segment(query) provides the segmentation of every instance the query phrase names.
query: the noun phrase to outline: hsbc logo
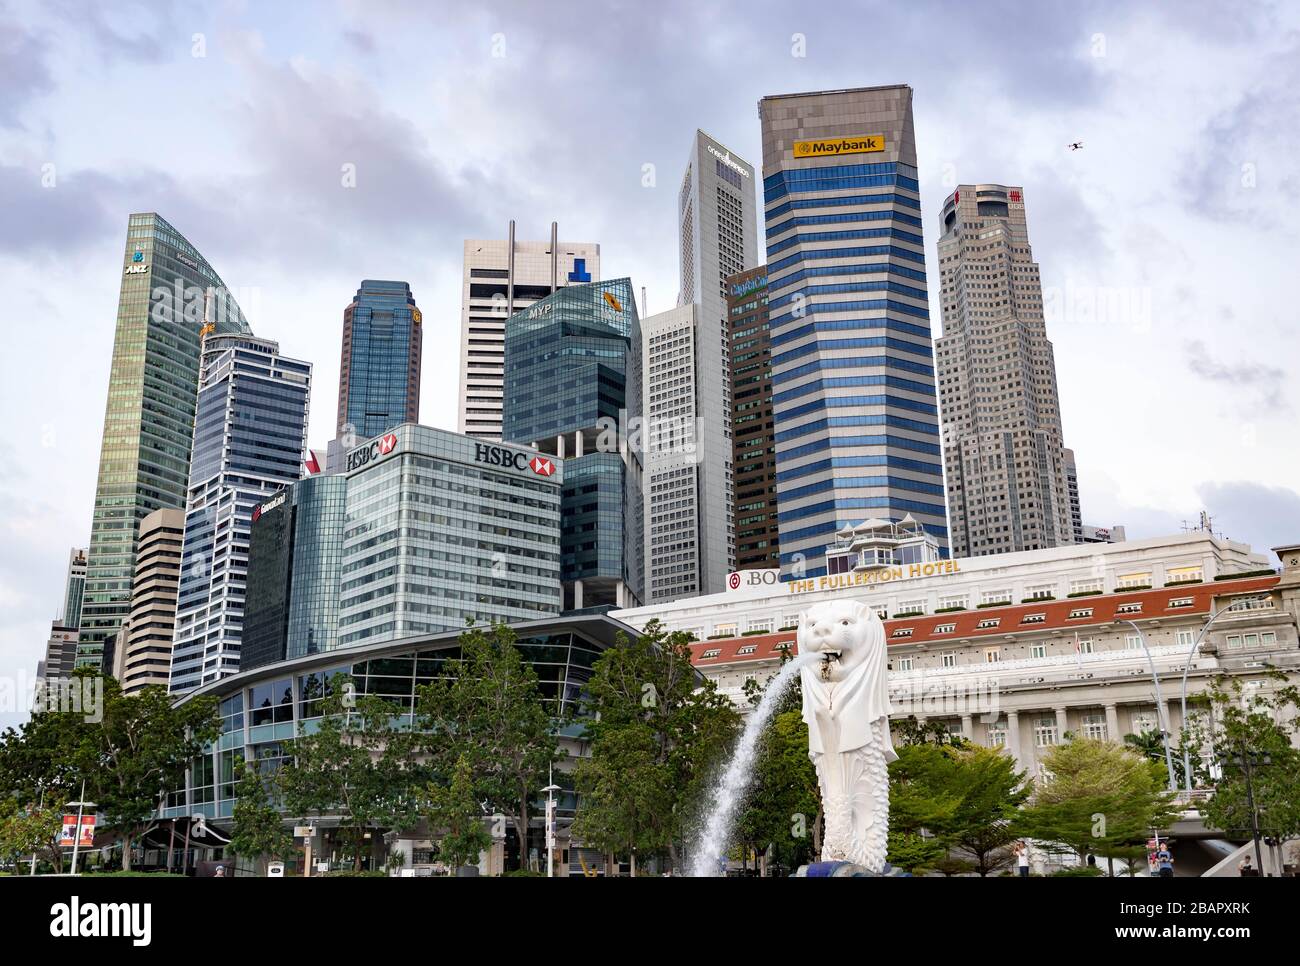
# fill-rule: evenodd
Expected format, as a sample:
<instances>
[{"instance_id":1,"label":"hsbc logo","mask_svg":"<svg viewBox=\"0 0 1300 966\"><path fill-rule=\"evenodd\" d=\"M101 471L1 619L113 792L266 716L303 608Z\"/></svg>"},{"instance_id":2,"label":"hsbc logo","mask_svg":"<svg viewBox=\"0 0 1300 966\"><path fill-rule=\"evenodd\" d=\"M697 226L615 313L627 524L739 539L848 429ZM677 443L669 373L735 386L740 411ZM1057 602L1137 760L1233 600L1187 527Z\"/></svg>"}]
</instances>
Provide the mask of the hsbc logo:
<instances>
[{"instance_id":1,"label":"hsbc logo","mask_svg":"<svg viewBox=\"0 0 1300 966\"><path fill-rule=\"evenodd\" d=\"M389 433L374 440L370 443L348 454L346 465L346 471L350 472L360 468L390 453L396 448L398 441L396 434Z\"/></svg>"},{"instance_id":2,"label":"hsbc logo","mask_svg":"<svg viewBox=\"0 0 1300 966\"><path fill-rule=\"evenodd\" d=\"M552 458L538 455L529 459L528 454L484 443L477 443L475 450L475 461L491 466L498 466L522 471L526 469L536 475L549 478L556 472L556 464Z\"/></svg>"}]
</instances>

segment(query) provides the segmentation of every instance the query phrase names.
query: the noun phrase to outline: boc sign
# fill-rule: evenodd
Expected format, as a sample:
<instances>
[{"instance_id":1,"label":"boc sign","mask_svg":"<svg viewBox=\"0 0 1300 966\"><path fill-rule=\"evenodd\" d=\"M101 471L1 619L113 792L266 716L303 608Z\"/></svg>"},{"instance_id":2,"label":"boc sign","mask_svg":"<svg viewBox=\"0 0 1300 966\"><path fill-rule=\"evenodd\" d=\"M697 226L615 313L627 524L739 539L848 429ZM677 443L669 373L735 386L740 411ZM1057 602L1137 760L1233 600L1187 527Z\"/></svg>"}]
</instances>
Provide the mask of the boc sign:
<instances>
[{"instance_id":1,"label":"boc sign","mask_svg":"<svg viewBox=\"0 0 1300 966\"><path fill-rule=\"evenodd\" d=\"M769 569L758 569L737 571L729 573L727 580L727 592L750 591L774 588L780 584L780 571L778 567Z\"/></svg>"}]
</instances>

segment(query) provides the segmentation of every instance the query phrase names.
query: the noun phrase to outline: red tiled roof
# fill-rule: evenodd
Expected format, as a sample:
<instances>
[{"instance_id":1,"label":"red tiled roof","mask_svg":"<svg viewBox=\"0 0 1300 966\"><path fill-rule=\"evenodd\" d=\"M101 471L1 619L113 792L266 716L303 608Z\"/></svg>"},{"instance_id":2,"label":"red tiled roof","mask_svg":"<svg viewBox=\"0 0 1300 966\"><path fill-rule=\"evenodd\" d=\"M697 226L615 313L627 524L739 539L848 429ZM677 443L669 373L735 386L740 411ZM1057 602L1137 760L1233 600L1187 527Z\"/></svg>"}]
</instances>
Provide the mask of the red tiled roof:
<instances>
[{"instance_id":1,"label":"red tiled roof","mask_svg":"<svg viewBox=\"0 0 1300 966\"><path fill-rule=\"evenodd\" d=\"M1108 593L1026 604L983 608L884 621L887 643L898 645L951 642L978 637L995 637L1022 631L1080 629L1114 622L1118 619L1145 620L1211 613L1212 597L1269 589L1281 579L1277 575L1215 581L1145 591ZM696 667L777 658L783 645L789 645L792 653L797 653L796 631L780 632L691 643L692 660ZM1141 612L1118 614L1120 606L1141 603ZM1091 607L1092 616L1070 619L1070 612ZM1170 608L1170 600L1192 598L1192 605ZM936 635L935 626L954 624L954 631ZM996 627L977 628L978 623L996 618L1000 621ZM1021 623L1027 615L1044 615L1042 622ZM894 639L895 630L912 629L912 635ZM740 649L754 644L753 653L739 654ZM705 652L717 649L716 657L703 658Z\"/></svg>"}]
</instances>

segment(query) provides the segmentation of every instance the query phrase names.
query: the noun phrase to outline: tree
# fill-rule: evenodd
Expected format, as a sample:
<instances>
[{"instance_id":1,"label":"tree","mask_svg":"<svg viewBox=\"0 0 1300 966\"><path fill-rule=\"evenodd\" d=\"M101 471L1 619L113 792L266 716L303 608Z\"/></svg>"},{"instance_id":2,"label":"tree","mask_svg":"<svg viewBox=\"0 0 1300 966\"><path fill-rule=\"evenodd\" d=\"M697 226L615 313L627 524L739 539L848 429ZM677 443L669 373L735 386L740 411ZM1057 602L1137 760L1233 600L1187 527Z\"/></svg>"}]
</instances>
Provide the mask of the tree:
<instances>
[{"instance_id":1,"label":"tree","mask_svg":"<svg viewBox=\"0 0 1300 966\"><path fill-rule=\"evenodd\" d=\"M460 635L460 657L446 661L443 678L421 688L417 708L425 748L434 773L450 781L462 758L467 762L473 777L474 794L491 808L509 816L517 834L522 857L527 847L531 804L547 781L551 766L561 758L554 723L541 694L536 673L515 645L515 633L503 624L496 624L489 634L474 626Z\"/></svg>"},{"instance_id":2,"label":"tree","mask_svg":"<svg viewBox=\"0 0 1300 966\"><path fill-rule=\"evenodd\" d=\"M257 860L259 874L264 875L270 858L285 859L295 852L295 842L284 825L282 814L275 806L268 788L268 780L263 778L256 767L250 767L240 758L235 765L236 785L235 789L236 801L233 811L232 831L229 848L234 854Z\"/></svg>"},{"instance_id":3,"label":"tree","mask_svg":"<svg viewBox=\"0 0 1300 966\"><path fill-rule=\"evenodd\" d=\"M982 877L1009 865L1012 859L1011 845L1018 836L1015 826L1020 807L1030 796L1032 789L1024 771L1017 771L1015 759L998 749L970 745L953 752L956 765L954 779L961 794L958 804L943 826L942 834L955 846L972 857L975 871Z\"/></svg>"},{"instance_id":4,"label":"tree","mask_svg":"<svg viewBox=\"0 0 1300 966\"><path fill-rule=\"evenodd\" d=\"M1300 753L1291 743L1293 734L1300 729L1300 720L1295 714L1300 695L1281 672L1271 671L1263 679L1273 687L1246 687L1239 678L1218 677L1208 691L1213 710L1211 725L1202 719L1196 734L1197 742L1212 749L1222 771L1213 795L1201 808L1205 823L1234 836L1253 836L1252 804L1257 817L1261 835L1283 842L1300 836ZM1248 789L1247 766L1250 770Z\"/></svg>"},{"instance_id":5,"label":"tree","mask_svg":"<svg viewBox=\"0 0 1300 966\"><path fill-rule=\"evenodd\" d=\"M1058 844L1085 860L1089 852L1104 855L1146 839L1152 828L1165 828L1178 816L1170 794L1163 791L1164 777L1160 766L1117 742L1076 738L1051 748L1042 761L1051 778L1035 788L1030 804L1021 811L1020 826L1025 833L1038 839Z\"/></svg>"},{"instance_id":6,"label":"tree","mask_svg":"<svg viewBox=\"0 0 1300 966\"><path fill-rule=\"evenodd\" d=\"M428 821L430 837L435 840L440 858L454 871L464 865L477 862L479 854L491 847L491 837L483 822L482 810L475 796L472 768L467 756L462 755L457 761L450 782L445 786L431 781L427 786L423 811Z\"/></svg>"},{"instance_id":7,"label":"tree","mask_svg":"<svg viewBox=\"0 0 1300 966\"><path fill-rule=\"evenodd\" d=\"M62 873L63 857L60 841L62 825L62 809L32 805L21 809L11 798L0 804L0 858L19 864L23 860L33 855L46 857L53 866L56 873Z\"/></svg>"},{"instance_id":8,"label":"tree","mask_svg":"<svg viewBox=\"0 0 1300 966\"><path fill-rule=\"evenodd\" d=\"M618 837L623 816L640 807L648 810L638 817L637 849L643 853L667 851L670 862L677 868L683 844L705 795L707 782L733 742L739 727L739 714L712 681L702 680L692 666L688 635L679 632L667 633L657 621L651 621L635 639L623 635L595 661L584 702L586 737L592 748L591 764L585 766L588 777L605 791L591 800L579 798L578 816L590 832L604 838L599 828L609 821L608 835ZM639 783L595 782L596 769L608 776L615 774L613 760L635 748L644 756ZM657 794L647 794L646 779L658 782ZM623 729L634 729L628 735L617 735Z\"/></svg>"},{"instance_id":9,"label":"tree","mask_svg":"<svg viewBox=\"0 0 1300 966\"><path fill-rule=\"evenodd\" d=\"M910 872L916 872L932 866L947 854L950 844L939 834L952 819L962 798L955 777L956 768L951 747L946 744L919 742L901 744L896 750L899 758L889 764L890 792L888 859L891 864Z\"/></svg>"},{"instance_id":10,"label":"tree","mask_svg":"<svg viewBox=\"0 0 1300 966\"><path fill-rule=\"evenodd\" d=\"M338 814L340 829L350 834L354 872L361 871L366 834L384 827L403 829L415 823L418 813L413 788L421 782L424 774L415 761L411 730L400 725L405 707L371 696L352 697L352 689L344 685L322 700L323 715L313 732L301 724L293 750L294 760L280 768L277 779L286 812L301 816Z\"/></svg>"},{"instance_id":11,"label":"tree","mask_svg":"<svg viewBox=\"0 0 1300 966\"><path fill-rule=\"evenodd\" d=\"M659 760L654 731L645 723L634 722L602 731L593 739L590 757L579 761L574 770L575 788L581 802L570 831L574 839L608 854L629 856L632 874L636 875L636 856L653 854L668 848L671 826L656 821L655 817L672 811L673 797L668 763Z\"/></svg>"}]
</instances>

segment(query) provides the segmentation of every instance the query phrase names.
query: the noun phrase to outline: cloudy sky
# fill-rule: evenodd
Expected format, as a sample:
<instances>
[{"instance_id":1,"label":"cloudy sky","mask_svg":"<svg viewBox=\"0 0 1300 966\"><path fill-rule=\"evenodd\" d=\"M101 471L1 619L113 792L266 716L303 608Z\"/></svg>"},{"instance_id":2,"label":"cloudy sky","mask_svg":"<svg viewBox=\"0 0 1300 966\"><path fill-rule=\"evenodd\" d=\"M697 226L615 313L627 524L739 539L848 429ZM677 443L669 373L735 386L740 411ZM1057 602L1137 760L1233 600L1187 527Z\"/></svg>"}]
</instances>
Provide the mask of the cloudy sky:
<instances>
[{"instance_id":1,"label":"cloudy sky","mask_svg":"<svg viewBox=\"0 0 1300 966\"><path fill-rule=\"evenodd\" d=\"M564 239L600 242L603 274L647 286L651 312L671 307L677 292L675 196L696 126L760 164L757 100L765 94L894 83L913 86L927 246L933 259L940 205L954 184L987 181L1024 185L1032 244L1042 268L1067 441L1077 451L1085 521L1128 525L1130 537L1170 533L1208 507L1219 530L1263 548L1300 537L1296 316L1297 220L1284 215L1300 186L1300 12L1288 4L1242 3L1228 16L1211 4L1054 3L522 2L112 3L0 0L0 280L4 293L0 384L0 727L17 719L11 691L20 671L34 670L60 598L67 550L88 538L127 214L156 210L187 235L236 291L256 333L315 363L312 445L322 445L333 431L342 311L363 277L407 279L426 319L422 421L454 429L461 245L466 237L502 237L511 217L523 237L543 238L557 219ZM343 186L345 165L355 166L355 187Z\"/></svg>"}]
</instances>

